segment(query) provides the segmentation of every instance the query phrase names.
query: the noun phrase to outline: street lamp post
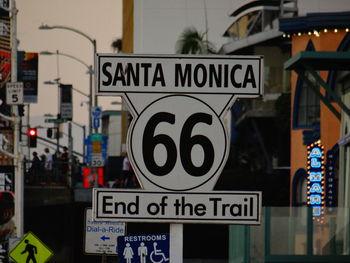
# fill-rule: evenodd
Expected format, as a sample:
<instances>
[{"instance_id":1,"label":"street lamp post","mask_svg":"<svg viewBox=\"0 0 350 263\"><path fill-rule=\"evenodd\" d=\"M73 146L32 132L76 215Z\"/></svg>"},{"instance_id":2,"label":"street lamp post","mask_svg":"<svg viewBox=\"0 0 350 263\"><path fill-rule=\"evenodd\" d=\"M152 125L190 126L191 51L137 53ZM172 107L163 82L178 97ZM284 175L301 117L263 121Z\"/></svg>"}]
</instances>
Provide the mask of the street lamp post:
<instances>
[{"instance_id":1,"label":"street lamp post","mask_svg":"<svg viewBox=\"0 0 350 263\"><path fill-rule=\"evenodd\" d=\"M95 62L95 55L97 51L97 45L96 40L92 38L88 35L81 31L71 27L58 25L50 26L46 24L42 24L39 28L41 30L46 30L59 29L68 30L78 34L89 40L92 43L93 47L93 69L91 70L95 71L96 67ZM97 100L97 96L94 93L96 83L96 79L94 79L94 90L91 89L90 92L91 96L94 98L92 102L94 103L89 107L96 107L98 104ZM95 77L93 78L96 78L96 75L94 75Z\"/></svg>"},{"instance_id":2,"label":"street lamp post","mask_svg":"<svg viewBox=\"0 0 350 263\"><path fill-rule=\"evenodd\" d=\"M20 151L19 145L20 127L20 122L18 114L18 108L15 104L12 107L12 112L14 116L11 119L14 125L13 142L14 143L13 148L14 168L14 172L16 180L15 185L15 202L14 206L15 218L16 233L17 237L22 237L24 233L24 174L22 160L22 155ZM11 0L11 9L9 9L11 16L11 28L10 32L11 36L11 82L17 82L17 43L17 16L18 10L16 7L16 0Z\"/></svg>"},{"instance_id":3,"label":"street lamp post","mask_svg":"<svg viewBox=\"0 0 350 263\"><path fill-rule=\"evenodd\" d=\"M47 85L57 85L59 88L60 86L60 79L58 78L51 81L44 81L43 83ZM56 140L57 138L57 154L59 151L59 125L60 124L56 123L57 135ZM77 89L72 86L72 90L73 90L77 92L86 97L90 98L91 97L87 94ZM58 109L57 117L57 121L59 118L59 109ZM83 147L83 152L85 157L85 147ZM84 129L84 140L85 138L85 127ZM91 120L90 114L89 116L89 120ZM59 108L59 101L58 103L58 108ZM89 126L91 129L91 125ZM90 125L91 123L91 122L89 123ZM72 122L74 121L69 121ZM77 124L76 122L75 124Z\"/></svg>"},{"instance_id":4,"label":"street lamp post","mask_svg":"<svg viewBox=\"0 0 350 263\"><path fill-rule=\"evenodd\" d=\"M44 51L40 52L40 55L59 55L67 57L72 59L78 62L83 65L87 68L87 74L89 74L89 95L88 95L73 87L72 86L73 90L74 90L82 95L87 96L89 99L89 134L93 133L92 132L92 121L91 112L93 100L92 99L93 95L92 94L92 84L93 80L92 76L94 73L93 68L92 70L92 65L89 65L80 59L72 55L60 52L57 50L56 52ZM50 84L52 83L48 83L46 84Z\"/></svg>"},{"instance_id":5,"label":"street lamp post","mask_svg":"<svg viewBox=\"0 0 350 263\"><path fill-rule=\"evenodd\" d=\"M56 79L53 81L44 81L43 83L47 85L59 85L62 83L58 82L60 81ZM75 92L79 93L84 96L89 98L89 95L77 89L72 86L72 90L77 91Z\"/></svg>"},{"instance_id":6,"label":"street lamp post","mask_svg":"<svg viewBox=\"0 0 350 263\"><path fill-rule=\"evenodd\" d=\"M60 138L59 131L59 124L57 123L55 123L56 135L56 153L58 156L59 150L59 145L60 147L59 140L59 136ZM43 83L47 85L57 85L58 89L60 84L59 82L59 78L58 78L53 81L44 81ZM60 111L59 110L59 101L58 104L58 108L56 117L57 121L59 119L59 115ZM58 97L59 99L59 96Z\"/></svg>"}]
</instances>

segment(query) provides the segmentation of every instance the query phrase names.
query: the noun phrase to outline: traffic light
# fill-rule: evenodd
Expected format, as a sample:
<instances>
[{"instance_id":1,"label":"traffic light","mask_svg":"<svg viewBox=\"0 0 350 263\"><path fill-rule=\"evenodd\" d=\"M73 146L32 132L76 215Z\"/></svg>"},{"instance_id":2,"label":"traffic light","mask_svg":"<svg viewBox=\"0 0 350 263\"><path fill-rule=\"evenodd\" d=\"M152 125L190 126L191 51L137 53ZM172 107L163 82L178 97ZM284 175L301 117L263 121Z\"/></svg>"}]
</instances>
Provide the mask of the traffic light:
<instances>
[{"instance_id":1,"label":"traffic light","mask_svg":"<svg viewBox=\"0 0 350 263\"><path fill-rule=\"evenodd\" d=\"M24 107L24 105L18 105L18 115L21 117L23 117L25 112Z\"/></svg>"},{"instance_id":2,"label":"traffic light","mask_svg":"<svg viewBox=\"0 0 350 263\"><path fill-rule=\"evenodd\" d=\"M52 138L53 134L53 129L52 128L48 128L47 131L47 136L48 138Z\"/></svg>"},{"instance_id":3,"label":"traffic light","mask_svg":"<svg viewBox=\"0 0 350 263\"><path fill-rule=\"evenodd\" d=\"M28 131L29 142L29 146L32 148L35 148L37 145L37 129L35 128L29 128Z\"/></svg>"}]
</instances>

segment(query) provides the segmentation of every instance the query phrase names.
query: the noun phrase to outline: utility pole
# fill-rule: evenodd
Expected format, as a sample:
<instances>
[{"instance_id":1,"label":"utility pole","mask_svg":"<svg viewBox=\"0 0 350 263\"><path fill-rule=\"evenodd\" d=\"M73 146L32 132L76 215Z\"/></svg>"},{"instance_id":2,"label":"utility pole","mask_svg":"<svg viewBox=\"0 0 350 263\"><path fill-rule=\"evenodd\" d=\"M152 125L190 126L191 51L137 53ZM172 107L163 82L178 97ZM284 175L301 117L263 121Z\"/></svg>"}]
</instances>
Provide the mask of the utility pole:
<instances>
[{"instance_id":1,"label":"utility pole","mask_svg":"<svg viewBox=\"0 0 350 263\"><path fill-rule=\"evenodd\" d=\"M19 142L20 130L20 124L18 110L18 106L13 104L12 109L14 124L14 158L15 180L15 222L17 233L17 237L22 237L24 232L23 216L24 190L24 181L22 161L22 156L20 152ZM11 0L11 59L11 82L17 82L17 15L18 11L15 0Z\"/></svg>"}]
</instances>

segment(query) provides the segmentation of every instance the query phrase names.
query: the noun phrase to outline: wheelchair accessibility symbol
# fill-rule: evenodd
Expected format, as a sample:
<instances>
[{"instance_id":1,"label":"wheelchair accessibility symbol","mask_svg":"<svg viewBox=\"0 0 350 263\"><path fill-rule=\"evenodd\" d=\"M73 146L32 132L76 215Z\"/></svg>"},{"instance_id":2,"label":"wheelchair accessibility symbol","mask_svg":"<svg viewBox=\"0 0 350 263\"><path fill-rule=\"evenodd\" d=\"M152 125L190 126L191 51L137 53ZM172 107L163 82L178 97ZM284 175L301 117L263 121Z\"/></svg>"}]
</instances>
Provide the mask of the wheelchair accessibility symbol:
<instances>
[{"instance_id":1,"label":"wheelchair accessibility symbol","mask_svg":"<svg viewBox=\"0 0 350 263\"><path fill-rule=\"evenodd\" d=\"M164 253L159 249L157 249L157 242L154 242L153 244L154 250L151 252L150 257L151 262L156 263L162 263L164 260L164 262L169 261L169 258L166 258Z\"/></svg>"},{"instance_id":2,"label":"wheelchair accessibility symbol","mask_svg":"<svg viewBox=\"0 0 350 263\"><path fill-rule=\"evenodd\" d=\"M131 263L170 263L169 254L169 241L168 234L162 234L160 235L132 236L124 236L118 237L118 251L120 262Z\"/></svg>"}]
</instances>

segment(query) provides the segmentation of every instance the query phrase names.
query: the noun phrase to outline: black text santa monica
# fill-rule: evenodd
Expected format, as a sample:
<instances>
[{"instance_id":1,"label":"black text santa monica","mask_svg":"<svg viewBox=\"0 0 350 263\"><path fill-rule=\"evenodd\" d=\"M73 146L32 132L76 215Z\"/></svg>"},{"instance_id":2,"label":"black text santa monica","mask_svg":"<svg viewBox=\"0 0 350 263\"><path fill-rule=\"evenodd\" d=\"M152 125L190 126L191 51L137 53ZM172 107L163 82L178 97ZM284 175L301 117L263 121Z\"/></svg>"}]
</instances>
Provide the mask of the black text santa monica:
<instances>
[{"instance_id":1,"label":"black text santa monica","mask_svg":"<svg viewBox=\"0 0 350 263\"><path fill-rule=\"evenodd\" d=\"M262 61L261 57L205 57L200 59L193 57L156 57L146 56L142 57L126 56L108 56L98 56L97 61L100 74L98 81L98 92L138 92L195 93L217 93L258 94L261 88L261 83L260 76L262 65Z\"/></svg>"}]
</instances>

